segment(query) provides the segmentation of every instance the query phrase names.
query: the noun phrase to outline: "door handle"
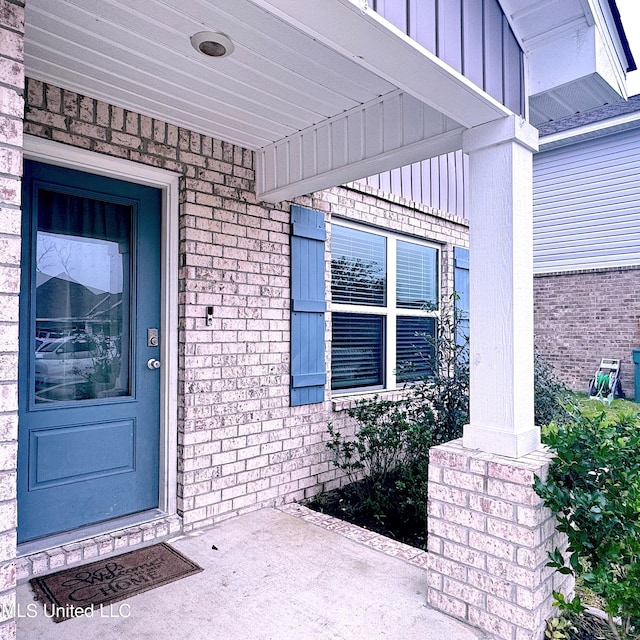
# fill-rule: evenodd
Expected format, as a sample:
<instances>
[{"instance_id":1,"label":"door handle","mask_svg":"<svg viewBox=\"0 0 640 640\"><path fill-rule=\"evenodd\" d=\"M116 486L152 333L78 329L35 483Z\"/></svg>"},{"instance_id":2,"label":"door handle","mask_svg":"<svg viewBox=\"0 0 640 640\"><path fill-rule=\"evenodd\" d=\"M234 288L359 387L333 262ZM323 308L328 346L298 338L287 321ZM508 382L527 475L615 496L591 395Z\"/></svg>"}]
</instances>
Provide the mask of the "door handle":
<instances>
[{"instance_id":1,"label":"door handle","mask_svg":"<svg viewBox=\"0 0 640 640\"><path fill-rule=\"evenodd\" d=\"M160 361L154 358L150 358L147 362L147 368L151 370L158 369L162 366L161 365Z\"/></svg>"}]
</instances>

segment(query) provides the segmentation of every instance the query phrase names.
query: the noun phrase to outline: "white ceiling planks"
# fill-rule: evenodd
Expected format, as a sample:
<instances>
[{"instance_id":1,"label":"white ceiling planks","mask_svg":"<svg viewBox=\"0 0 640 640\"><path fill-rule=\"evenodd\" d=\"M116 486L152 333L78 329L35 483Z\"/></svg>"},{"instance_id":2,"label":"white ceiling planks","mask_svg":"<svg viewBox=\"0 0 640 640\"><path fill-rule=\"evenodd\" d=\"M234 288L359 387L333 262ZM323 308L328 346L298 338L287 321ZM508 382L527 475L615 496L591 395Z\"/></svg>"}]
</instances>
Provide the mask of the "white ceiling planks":
<instances>
[{"instance_id":1,"label":"white ceiling planks","mask_svg":"<svg viewBox=\"0 0 640 640\"><path fill-rule=\"evenodd\" d=\"M251 148L257 148L392 90L392 85L297 31L251 3L236 0L232 3L201 1L181 1L138 0L134 3L106 0L98 3L87 0L60 0L54 4L43 0L32 0L28 5L25 56L28 75L41 80L58 80L62 86L113 102L120 100L120 106L168 119L173 122ZM192 48L189 39L192 34L203 29L221 30L231 37L237 47L232 57L219 60L207 59ZM225 7L233 9L233 14L224 11Z\"/></svg>"},{"instance_id":2,"label":"white ceiling planks","mask_svg":"<svg viewBox=\"0 0 640 640\"><path fill-rule=\"evenodd\" d=\"M257 153L257 193L262 199L275 202L289 197L293 185L306 193L322 188L323 183L340 184L380 172L388 166L390 157L404 165L460 148L463 128L457 123L405 93L396 91L362 106L351 110L266 147Z\"/></svg>"}]
</instances>

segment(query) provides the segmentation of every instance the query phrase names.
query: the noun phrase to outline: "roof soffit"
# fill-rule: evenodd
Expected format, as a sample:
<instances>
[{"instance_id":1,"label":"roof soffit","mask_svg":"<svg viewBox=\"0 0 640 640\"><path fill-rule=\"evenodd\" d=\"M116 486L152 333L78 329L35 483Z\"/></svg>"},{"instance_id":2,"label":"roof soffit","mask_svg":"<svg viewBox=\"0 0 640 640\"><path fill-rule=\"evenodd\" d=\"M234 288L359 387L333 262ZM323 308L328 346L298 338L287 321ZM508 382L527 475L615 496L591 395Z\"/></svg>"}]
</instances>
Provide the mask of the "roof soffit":
<instances>
[{"instance_id":1,"label":"roof soffit","mask_svg":"<svg viewBox=\"0 0 640 640\"><path fill-rule=\"evenodd\" d=\"M593 0L500 0L515 33L527 55L528 90L531 122L535 125L599 107L626 98L625 73L629 63L616 22L607 1Z\"/></svg>"}]
</instances>

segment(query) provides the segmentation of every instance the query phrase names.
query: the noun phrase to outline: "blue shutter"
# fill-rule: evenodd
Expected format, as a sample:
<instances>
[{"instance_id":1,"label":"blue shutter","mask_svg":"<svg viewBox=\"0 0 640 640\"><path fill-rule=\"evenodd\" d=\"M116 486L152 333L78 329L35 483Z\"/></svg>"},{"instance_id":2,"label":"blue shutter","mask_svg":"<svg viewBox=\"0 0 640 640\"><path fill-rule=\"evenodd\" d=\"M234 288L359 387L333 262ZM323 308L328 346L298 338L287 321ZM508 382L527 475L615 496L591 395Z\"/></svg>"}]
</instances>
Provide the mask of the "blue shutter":
<instances>
[{"instance_id":1,"label":"blue shutter","mask_svg":"<svg viewBox=\"0 0 640 640\"><path fill-rule=\"evenodd\" d=\"M454 247L454 289L456 294L455 311L457 323L458 334L456 338L459 345L464 345L469 336L469 319L470 315L469 298L469 250L461 247Z\"/></svg>"},{"instance_id":2,"label":"blue shutter","mask_svg":"<svg viewBox=\"0 0 640 640\"><path fill-rule=\"evenodd\" d=\"M292 226L291 249L291 406L323 402L326 379L325 362L325 242L326 234L323 212L292 205L291 211Z\"/></svg>"}]
</instances>

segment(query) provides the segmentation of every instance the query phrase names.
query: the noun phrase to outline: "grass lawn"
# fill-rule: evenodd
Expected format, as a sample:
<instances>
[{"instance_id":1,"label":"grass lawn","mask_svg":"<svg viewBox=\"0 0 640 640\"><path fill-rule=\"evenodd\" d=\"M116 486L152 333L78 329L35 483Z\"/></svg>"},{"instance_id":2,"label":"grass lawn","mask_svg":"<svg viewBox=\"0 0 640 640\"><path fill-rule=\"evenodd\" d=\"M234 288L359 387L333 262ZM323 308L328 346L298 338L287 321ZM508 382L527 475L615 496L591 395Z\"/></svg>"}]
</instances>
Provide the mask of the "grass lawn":
<instances>
[{"instance_id":1,"label":"grass lawn","mask_svg":"<svg viewBox=\"0 0 640 640\"><path fill-rule=\"evenodd\" d=\"M581 414L588 417L592 417L598 415L604 411L607 416L616 417L621 415L636 414L640 414L640 404L627 399L616 399L611 403L606 403L596 399L591 399L585 394L575 393L571 395L571 401L574 402L579 409Z\"/></svg>"}]
</instances>

